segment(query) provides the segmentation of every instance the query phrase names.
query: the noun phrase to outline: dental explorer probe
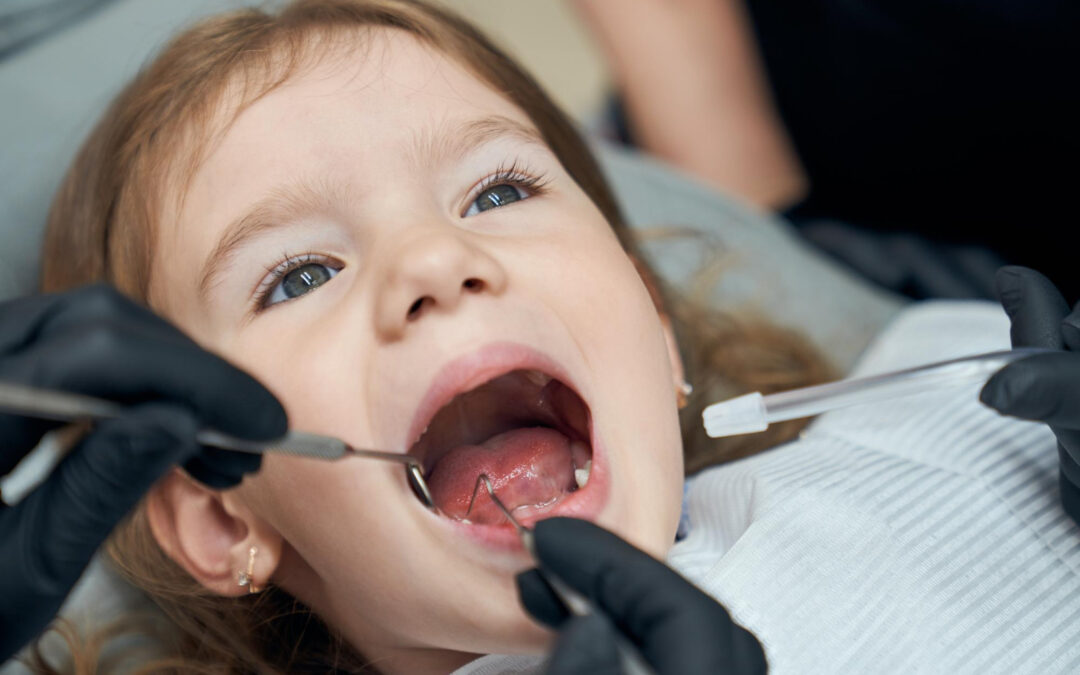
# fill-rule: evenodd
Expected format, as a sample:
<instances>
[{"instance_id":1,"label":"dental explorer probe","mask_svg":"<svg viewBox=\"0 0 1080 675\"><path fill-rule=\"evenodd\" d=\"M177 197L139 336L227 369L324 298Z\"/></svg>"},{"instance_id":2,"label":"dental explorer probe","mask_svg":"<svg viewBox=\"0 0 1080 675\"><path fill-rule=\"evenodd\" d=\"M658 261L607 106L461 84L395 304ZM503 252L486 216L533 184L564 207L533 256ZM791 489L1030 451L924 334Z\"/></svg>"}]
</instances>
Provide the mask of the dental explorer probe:
<instances>
[{"instance_id":1,"label":"dental explorer probe","mask_svg":"<svg viewBox=\"0 0 1080 675\"><path fill-rule=\"evenodd\" d=\"M597 612L587 598L570 587L560 579L543 568L536 550L533 531L519 522L495 493L492 483L486 474L481 473L478 478L465 516L470 514L481 485L484 486L491 500L503 515L517 531L526 552L536 564L541 575L568 611L575 616L585 616ZM637 649L616 631L615 636L622 674L627 675L651 675L655 672L642 657Z\"/></svg>"},{"instance_id":2,"label":"dental explorer probe","mask_svg":"<svg viewBox=\"0 0 1080 675\"><path fill-rule=\"evenodd\" d=\"M974 355L891 372L843 380L766 395L755 392L710 405L703 412L703 422L708 436L715 438L765 431L771 423L814 416L828 411L866 403L878 402L959 385L983 383L1004 366L1016 360L1051 350L1039 348L1019 348Z\"/></svg>"},{"instance_id":3,"label":"dental explorer probe","mask_svg":"<svg viewBox=\"0 0 1080 675\"><path fill-rule=\"evenodd\" d=\"M202 429L196 433L196 441L202 445L229 450L259 454L273 452L330 460L334 460L347 456L361 457L404 464L408 483L419 499L430 509L436 510L436 506L424 477L421 465L414 457L400 453L354 448L337 438L300 431L289 431L281 439L265 442L255 442L243 439L212 429ZM114 418L124 414L126 407L115 402L85 395L0 381L0 411L28 417L65 422L81 422Z\"/></svg>"}]
</instances>

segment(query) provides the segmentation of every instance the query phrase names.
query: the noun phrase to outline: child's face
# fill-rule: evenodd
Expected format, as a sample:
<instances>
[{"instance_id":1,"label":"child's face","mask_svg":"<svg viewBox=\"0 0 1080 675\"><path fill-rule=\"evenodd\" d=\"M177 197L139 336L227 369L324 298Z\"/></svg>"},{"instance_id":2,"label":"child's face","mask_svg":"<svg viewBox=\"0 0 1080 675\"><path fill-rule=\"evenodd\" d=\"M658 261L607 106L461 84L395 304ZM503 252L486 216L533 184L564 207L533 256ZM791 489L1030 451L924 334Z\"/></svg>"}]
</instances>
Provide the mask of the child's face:
<instances>
[{"instance_id":1,"label":"child's face","mask_svg":"<svg viewBox=\"0 0 1080 675\"><path fill-rule=\"evenodd\" d=\"M489 472L509 505L526 504L521 517L560 514L591 518L659 556L667 552L678 518L682 476L681 444L675 407L673 367L658 314L642 282L600 211L567 174L524 113L453 61L397 31L381 31L370 48L307 70L247 108L227 130L195 175L179 212L167 217L161 231L151 290L153 304L204 344L256 375L286 405L292 428L336 436L357 447L406 452L446 398L516 368L543 371L577 390L588 412L569 389L556 383L543 391L526 377L511 376L438 417L417 452L446 510L460 509L480 470ZM267 455L260 473L236 493L258 518L260 531L284 544L273 580L311 605L371 657L427 648L434 661L461 658L440 650L477 653L540 649L547 638L519 609L512 574L531 565L507 526L467 525L427 510L408 489L401 466L361 458L333 462ZM574 473L591 455L592 471L584 488L574 491ZM290 261L297 269L278 281L267 273ZM237 246L204 269L223 240ZM249 236L241 238L232 227L255 210L241 225Z\"/></svg>"}]
</instances>

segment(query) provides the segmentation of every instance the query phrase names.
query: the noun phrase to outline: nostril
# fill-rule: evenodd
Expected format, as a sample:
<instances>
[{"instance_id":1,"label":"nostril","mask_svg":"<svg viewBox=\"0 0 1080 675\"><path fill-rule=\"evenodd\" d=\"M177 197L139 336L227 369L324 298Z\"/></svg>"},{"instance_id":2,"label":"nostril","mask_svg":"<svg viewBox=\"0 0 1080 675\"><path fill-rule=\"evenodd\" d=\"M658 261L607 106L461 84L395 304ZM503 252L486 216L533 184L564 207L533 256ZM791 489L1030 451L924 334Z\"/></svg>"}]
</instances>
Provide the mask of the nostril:
<instances>
[{"instance_id":1,"label":"nostril","mask_svg":"<svg viewBox=\"0 0 1080 675\"><path fill-rule=\"evenodd\" d=\"M413 321L419 318L424 311L425 304L434 306L438 304L434 296L426 295L415 300L408 308L406 319L409 321ZM462 288L467 292L477 292L481 291L486 287L486 283L481 279L473 277L467 279L462 282Z\"/></svg>"},{"instance_id":2,"label":"nostril","mask_svg":"<svg viewBox=\"0 0 1080 675\"><path fill-rule=\"evenodd\" d=\"M422 308L424 303L428 299L427 295L416 300L408 309L407 318L410 320L417 318Z\"/></svg>"}]
</instances>

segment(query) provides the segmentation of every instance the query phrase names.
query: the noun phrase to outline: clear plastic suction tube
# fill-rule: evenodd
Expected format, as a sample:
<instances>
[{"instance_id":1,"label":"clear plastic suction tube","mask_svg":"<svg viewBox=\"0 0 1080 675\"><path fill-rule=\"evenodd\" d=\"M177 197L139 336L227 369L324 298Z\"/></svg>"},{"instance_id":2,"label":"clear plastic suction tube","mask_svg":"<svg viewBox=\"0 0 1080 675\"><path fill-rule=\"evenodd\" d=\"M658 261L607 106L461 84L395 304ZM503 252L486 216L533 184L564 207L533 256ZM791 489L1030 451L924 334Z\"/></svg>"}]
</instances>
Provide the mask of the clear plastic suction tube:
<instances>
[{"instance_id":1,"label":"clear plastic suction tube","mask_svg":"<svg viewBox=\"0 0 1080 675\"><path fill-rule=\"evenodd\" d=\"M756 392L711 405L703 411L704 426L709 436L713 438L764 431L772 423L817 415L828 411L865 403L878 402L944 388L987 381L993 374L1012 361L1048 351L1040 348L1020 348L975 355L893 372L833 382L764 396Z\"/></svg>"}]
</instances>

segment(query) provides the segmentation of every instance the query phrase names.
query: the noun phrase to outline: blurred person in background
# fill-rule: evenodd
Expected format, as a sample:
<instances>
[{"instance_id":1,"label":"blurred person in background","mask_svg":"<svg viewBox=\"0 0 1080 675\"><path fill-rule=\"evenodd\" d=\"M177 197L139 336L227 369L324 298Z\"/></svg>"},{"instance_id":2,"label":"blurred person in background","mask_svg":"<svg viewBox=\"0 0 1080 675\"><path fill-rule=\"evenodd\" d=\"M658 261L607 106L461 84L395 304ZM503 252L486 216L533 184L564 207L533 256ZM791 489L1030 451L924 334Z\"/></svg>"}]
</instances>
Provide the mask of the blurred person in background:
<instances>
[{"instance_id":1,"label":"blurred person in background","mask_svg":"<svg viewBox=\"0 0 1080 675\"><path fill-rule=\"evenodd\" d=\"M914 297L993 297L993 271L1002 263L1028 264L1042 269L1071 296L1080 294L1080 279L1069 252L1055 242L1077 226L1072 196L1078 173L1074 159L1080 149L1080 89L1075 84L1080 55L1080 6L1064 0L959 2L915 0L844 1L712 0L573 0L605 52L620 94L614 107L622 138L755 205L788 216L805 237L880 285Z\"/></svg>"}]
</instances>

